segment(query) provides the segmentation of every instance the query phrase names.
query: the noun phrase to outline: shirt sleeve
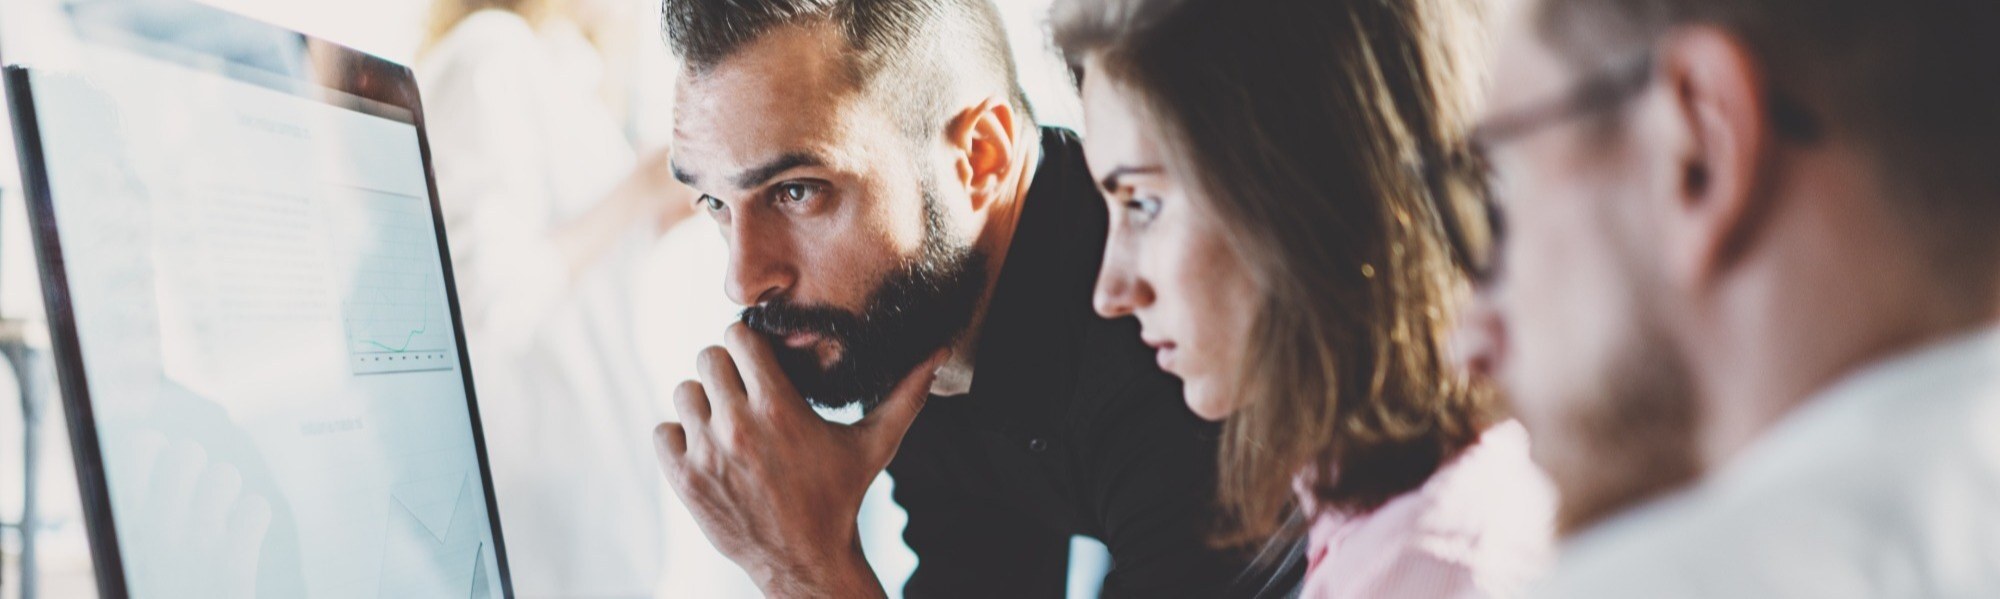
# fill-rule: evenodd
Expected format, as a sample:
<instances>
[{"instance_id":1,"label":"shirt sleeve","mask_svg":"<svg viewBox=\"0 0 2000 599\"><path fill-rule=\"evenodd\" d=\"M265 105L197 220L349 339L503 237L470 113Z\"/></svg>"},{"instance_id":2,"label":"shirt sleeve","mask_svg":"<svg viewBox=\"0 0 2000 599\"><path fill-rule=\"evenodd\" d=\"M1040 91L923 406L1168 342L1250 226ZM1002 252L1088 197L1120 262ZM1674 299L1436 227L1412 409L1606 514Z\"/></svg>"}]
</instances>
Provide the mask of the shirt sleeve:
<instances>
[{"instance_id":1,"label":"shirt sleeve","mask_svg":"<svg viewBox=\"0 0 2000 599\"><path fill-rule=\"evenodd\" d=\"M471 18L460 26L480 29L455 32L455 44L428 58L424 78L429 136L463 317L484 350L508 353L526 350L539 324L556 309L569 286L570 273L550 239L553 202L542 141L533 126L540 117L532 73L548 71L546 57L537 52L538 38L523 25L504 20Z\"/></svg>"},{"instance_id":2,"label":"shirt sleeve","mask_svg":"<svg viewBox=\"0 0 2000 599\"><path fill-rule=\"evenodd\" d=\"M976 456L978 442L968 437L979 433L956 429L941 411L928 411L915 422L888 470L894 482L893 497L909 515L903 537L918 558L916 569L904 587L903 595L909 599L1062 597L1067 585L1069 535L996 500L968 492L957 477L992 467Z\"/></svg>"},{"instance_id":3,"label":"shirt sleeve","mask_svg":"<svg viewBox=\"0 0 2000 599\"><path fill-rule=\"evenodd\" d=\"M1217 522L1214 427L1190 413L1181 401L1181 386L1168 376L1145 376L1121 411L1102 420L1087 467L1092 470L1088 485L1103 527L1100 536L1110 550L1113 566L1103 586L1104 597L1231 597L1251 595L1268 576L1247 571L1248 553L1212 547L1210 540Z\"/></svg>"}]
</instances>

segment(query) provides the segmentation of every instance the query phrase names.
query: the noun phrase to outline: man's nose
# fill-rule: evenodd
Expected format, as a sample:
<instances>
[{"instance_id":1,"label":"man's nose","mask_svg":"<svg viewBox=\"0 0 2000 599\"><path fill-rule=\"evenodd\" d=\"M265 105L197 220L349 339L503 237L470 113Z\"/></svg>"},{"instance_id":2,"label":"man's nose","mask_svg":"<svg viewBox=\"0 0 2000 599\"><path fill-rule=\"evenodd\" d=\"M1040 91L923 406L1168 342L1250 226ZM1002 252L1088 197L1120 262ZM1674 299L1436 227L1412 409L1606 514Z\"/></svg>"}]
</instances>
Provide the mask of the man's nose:
<instances>
[{"instance_id":1,"label":"man's nose","mask_svg":"<svg viewBox=\"0 0 2000 599\"><path fill-rule=\"evenodd\" d=\"M726 230L730 256L725 283L725 291L732 301L745 307L760 304L782 294L796 283L796 269L789 257L791 244L781 235L762 227L755 221L738 215Z\"/></svg>"}]
</instances>

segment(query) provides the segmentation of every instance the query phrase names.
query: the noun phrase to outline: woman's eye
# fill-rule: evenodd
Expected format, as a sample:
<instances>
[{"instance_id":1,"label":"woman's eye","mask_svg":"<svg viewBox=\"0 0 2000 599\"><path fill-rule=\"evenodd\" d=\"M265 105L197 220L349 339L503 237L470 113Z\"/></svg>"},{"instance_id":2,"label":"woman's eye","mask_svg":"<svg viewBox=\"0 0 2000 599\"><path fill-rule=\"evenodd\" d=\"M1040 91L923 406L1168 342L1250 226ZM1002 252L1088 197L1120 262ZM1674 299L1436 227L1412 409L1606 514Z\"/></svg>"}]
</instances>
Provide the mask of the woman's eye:
<instances>
[{"instance_id":1,"label":"woman's eye","mask_svg":"<svg viewBox=\"0 0 2000 599\"><path fill-rule=\"evenodd\" d=\"M777 200L786 203L804 203L814 198L819 191L816 186L806 183L786 183L779 185L777 189Z\"/></svg>"},{"instance_id":2,"label":"woman's eye","mask_svg":"<svg viewBox=\"0 0 2000 599\"><path fill-rule=\"evenodd\" d=\"M1161 208L1161 203L1157 198L1140 196L1134 196L1124 202L1124 208L1128 219L1135 223L1142 224L1152 221L1158 214Z\"/></svg>"},{"instance_id":3,"label":"woman's eye","mask_svg":"<svg viewBox=\"0 0 2000 599\"><path fill-rule=\"evenodd\" d=\"M701 207L709 211L713 212L720 211L725 206L720 199L710 195L703 195L697 199L697 204Z\"/></svg>"}]
</instances>

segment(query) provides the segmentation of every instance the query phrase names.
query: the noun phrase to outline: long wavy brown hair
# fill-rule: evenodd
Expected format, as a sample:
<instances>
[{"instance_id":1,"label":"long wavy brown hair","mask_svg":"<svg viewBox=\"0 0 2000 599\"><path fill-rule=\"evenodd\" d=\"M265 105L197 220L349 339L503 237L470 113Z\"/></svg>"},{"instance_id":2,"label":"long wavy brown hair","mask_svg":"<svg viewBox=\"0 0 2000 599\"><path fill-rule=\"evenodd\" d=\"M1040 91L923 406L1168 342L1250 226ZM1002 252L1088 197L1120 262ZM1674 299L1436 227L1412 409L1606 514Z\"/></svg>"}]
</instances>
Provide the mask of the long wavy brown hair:
<instances>
[{"instance_id":1,"label":"long wavy brown hair","mask_svg":"<svg viewBox=\"0 0 2000 599\"><path fill-rule=\"evenodd\" d=\"M1109 77L1141 98L1143 116L1161 129L1170 167L1193 176L1198 192L1251 267L1264 299L1234 387L1242 393L1241 409L1227 419L1220 455L1219 499L1227 518L1215 537L1219 543L1238 546L1301 535L1293 485L1301 474L1321 507L1362 513L1419 486L1499 417L1492 395L1464 381L1448 361L1445 344L1468 286L1452 257L1439 213L1471 200L1433 195L1423 176L1425 162L1444 155L1465 128L1484 42L1472 0L1069 0L1055 10L1055 37L1075 65L1094 55L1103 72L1079 73L1079 77Z\"/></svg>"}]
</instances>

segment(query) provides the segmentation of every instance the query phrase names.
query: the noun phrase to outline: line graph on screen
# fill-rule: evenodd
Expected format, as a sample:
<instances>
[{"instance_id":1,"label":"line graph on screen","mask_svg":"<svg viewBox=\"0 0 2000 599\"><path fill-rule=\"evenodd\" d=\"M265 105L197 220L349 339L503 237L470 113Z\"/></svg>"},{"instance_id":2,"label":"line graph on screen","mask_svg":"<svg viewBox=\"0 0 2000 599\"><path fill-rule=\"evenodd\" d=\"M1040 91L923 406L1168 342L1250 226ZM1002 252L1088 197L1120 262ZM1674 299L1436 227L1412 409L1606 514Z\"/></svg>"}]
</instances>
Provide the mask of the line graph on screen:
<instances>
[{"instance_id":1,"label":"line graph on screen","mask_svg":"<svg viewBox=\"0 0 2000 599\"><path fill-rule=\"evenodd\" d=\"M349 339L350 361L354 374L381 374L452 369L456 364L452 335L428 204L424 198L372 189L347 188L377 222L378 236L365 243L350 297L346 303L346 326Z\"/></svg>"}]
</instances>

